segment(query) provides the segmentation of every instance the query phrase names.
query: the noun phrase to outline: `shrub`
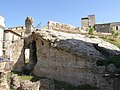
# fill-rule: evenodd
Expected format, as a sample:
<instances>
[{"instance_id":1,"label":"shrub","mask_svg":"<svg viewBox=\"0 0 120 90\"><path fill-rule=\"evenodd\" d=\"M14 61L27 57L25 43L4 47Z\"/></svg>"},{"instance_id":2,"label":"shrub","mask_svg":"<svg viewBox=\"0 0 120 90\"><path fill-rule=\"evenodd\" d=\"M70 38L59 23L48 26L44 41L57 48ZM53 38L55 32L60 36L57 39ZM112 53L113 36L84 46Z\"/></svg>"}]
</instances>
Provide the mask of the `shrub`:
<instances>
[{"instance_id":1,"label":"shrub","mask_svg":"<svg viewBox=\"0 0 120 90\"><path fill-rule=\"evenodd\" d=\"M88 30L88 34L92 36L94 33L94 27L89 27Z\"/></svg>"}]
</instances>

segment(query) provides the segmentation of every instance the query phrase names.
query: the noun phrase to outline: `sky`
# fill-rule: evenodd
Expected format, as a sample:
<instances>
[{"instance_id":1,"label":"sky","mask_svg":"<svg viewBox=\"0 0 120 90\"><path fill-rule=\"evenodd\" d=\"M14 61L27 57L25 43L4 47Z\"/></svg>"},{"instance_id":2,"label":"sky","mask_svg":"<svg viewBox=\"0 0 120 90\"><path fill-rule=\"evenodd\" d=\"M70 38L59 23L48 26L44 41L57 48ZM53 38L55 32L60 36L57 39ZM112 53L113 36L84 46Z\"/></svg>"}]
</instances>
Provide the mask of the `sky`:
<instances>
[{"instance_id":1,"label":"sky","mask_svg":"<svg viewBox=\"0 0 120 90\"><path fill-rule=\"evenodd\" d=\"M26 17L29 16L33 17L34 19L34 27L35 27L40 23L41 23L41 27L45 26L49 20L55 21L67 24L70 24L75 26L78 27L81 25L81 21L80 21L82 17L86 17L87 15L91 15L95 14L96 18L96 23L101 23L116 22L120 22L120 0L0 0L0 14L4 16L5 17L5 21L6 27L7 28L13 27L20 26L24 25Z\"/></svg>"}]
</instances>

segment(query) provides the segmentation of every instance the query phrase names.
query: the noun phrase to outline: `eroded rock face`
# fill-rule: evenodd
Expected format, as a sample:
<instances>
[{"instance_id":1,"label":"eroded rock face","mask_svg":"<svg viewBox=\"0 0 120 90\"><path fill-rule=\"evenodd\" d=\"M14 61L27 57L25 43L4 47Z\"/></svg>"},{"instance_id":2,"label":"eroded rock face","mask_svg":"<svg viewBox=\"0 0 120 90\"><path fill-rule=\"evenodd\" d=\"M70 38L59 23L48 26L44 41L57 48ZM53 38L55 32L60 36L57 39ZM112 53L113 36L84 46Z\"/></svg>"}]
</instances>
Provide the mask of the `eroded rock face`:
<instances>
[{"instance_id":1,"label":"eroded rock face","mask_svg":"<svg viewBox=\"0 0 120 90\"><path fill-rule=\"evenodd\" d=\"M32 23L33 25L33 18L31 17L27 17L25 21L26 30L25 33L25 37L29 36L31 33L31 31L32 33L34 29Z\"/></svg>"},{"instance_id":2,"label":"eroded rock face","mask_svg":"<svg viewBox=\"0 0 120 90\"><path fill-rule=\"evenodd\" d=\"M40 82L40 90L54 90L55 86L54 81L49 79L41 79Z\"/></svg>"},{"instance_id":3,"label":"eroded rock face","mask_svg":"<svg viewBox=\"0 0 120 90\"><path fill-rule=\"evenodd\" d=\"M39 90L39 82L32 82L28 80L25 80L21 82L20 85L20 87L16 90Z\"/></svg>"},{"instance_id":4,"label":"eroded rock face","mask_svg":"<svg viewBox=\"0 0 120 90\"><path fill-rule=\"evenodd\" d=\"M86 83L90 85L99 87L102 90L112 90L112 84L109 84L109 82L112 83L112 80L108 81L103 77L102 76L105 70L101 70L102 66L101 68L96 65L97 60L105 59L107 57L101 52L92 44L97 44L98 46L108 50L107 52L109 51L115 54L115 55L119 55L119 48L97 37L93 38L86 37L85 35L75 34L71 34L60 32L59 32L52 30L42 30L44 31L39 31L35 32L30 36L26 38L26 40L28 44L32 42L34 40L36 43L35 48L36 46L36 51L37 61L34 65L33 70L33 74L37 75L36 76L52 78L57 80L66 82L76 86L86 84ZM23 85L24 86L25 86L24 82Z\"/></svg>"},{"instance_id":5,"label":"eroded rock face","mask_svg":"<svg viewBox=\"0 0 120 90\"><path fill-rule=\"evenodd\" d=\"M33 36L36 42L37 54L37 59L38 61L34 68L34 69L33 73L38 76L46 77L50 78L54 78L54 79L70 83L77 86L82 84L86 84L86 83L90 85L99 87L102 90L112 90L112 85L108 85L110 84L108 83L113 81L106 81L106 79L102 77L102 74L104 70L103 69L101 73L101 68L96 65L97 60L105 59L106 57L103 53L96 49L93 44L97 44L100 48L101 47L105 48L116 55L119 55L119 48L107 42L106 42L99 38L98 37L92 38L87 37L83 35L77 34L68 34L66 33L49 30L45 30L47 31L34 32Z\"/></svg>"},{"instance_id":6,"label":"eroded rock face","mask_svg":"<svg viewBox=\"0 0 120 90\"><path fill-rule=\"evenodd\" d=\"M14 89L18 89L16 88L20 87L20 81L17 75L15 75L12 77L11 78L10 86Z\"/></svg>"},{"instance_id":7,"label":"eroded rock face","mask_svg":"<svg viewBox=\"0 0 120 90\"><path fill-rule=\"evenodd\" d=\"M54 80L50 79L46 79L48 78L44 79L40 79L39 81L35 82L33 82L29 80L22 80L17 76L19 75L13 75L15 76L11 77L10 81L10 85L12 89L19 90L54 90L55 87ZM0 89L3 90L9 90L7 89Z\"/></svg>"},{"instance_id":8,"label":"eroded rock face","mask_svg":"<svg viewBox=\"0 0 120 90\"><path fill-rule=\"evenodd\" d=\"M115 65L113 64L109 64L107 68L107 71L111 73L114 73L117 69Z\"/></svg>"},{"instance_id":9,"label":"eroded rock face","mask_svg":"<svg viewBox=\"0 0 120 90\"><path fill-rule=\"evenodd\" d=\"M9 90L9 87L7 81L6 73L2 72L0 74L1 74L0 77L0 90Z\"/></svg>"}]
</instances>

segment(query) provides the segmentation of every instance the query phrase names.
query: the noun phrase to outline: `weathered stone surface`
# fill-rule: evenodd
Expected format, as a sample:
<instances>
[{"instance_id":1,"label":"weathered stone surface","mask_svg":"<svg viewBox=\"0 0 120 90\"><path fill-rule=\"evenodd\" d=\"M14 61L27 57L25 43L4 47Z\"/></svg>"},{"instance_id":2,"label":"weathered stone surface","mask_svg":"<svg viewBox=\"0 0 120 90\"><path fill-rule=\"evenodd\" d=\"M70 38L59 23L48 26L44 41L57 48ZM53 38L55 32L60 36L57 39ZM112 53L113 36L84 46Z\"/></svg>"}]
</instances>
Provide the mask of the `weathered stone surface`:
<instances>
[{"instance_id":1,"label":"weathered stone surface","mask_svg":"<svg viewBox=\"0 0 120 90\"><path fill-rule=\"evenodd\" d=\"M77 34L69 34L61 32L60 32L49 30L45 31L42 31L39 33L35 33L37 34L41 36L42 36L42 38L48 41L52 44L55 46L53 47L59 47L64 48L64 47L68 49L72 49L71 46L72 46L74 50L75 50L78 45L79 49L78 47L79 51L82 50L84 51L83 49L84 47L85 46L88 46L88 48L85 47L88 51L86 51L87 53L89 50L93 50L94 55L96 52L94 52L94 50L97 51L99 50L94 49L93 44L97 44L98 46L99 47L104 48L109 51L106 51L116 55L120 55L119 54L120 49L116 46L109 43L97 37L93 38L86 37L85 35ZM85 44L86 45L82 46L83 44L84 42ZM77 54L81 54L82 51L79 53ZM52 43L50 42L54 42L54 44ZM90 48L93 47L92 49ZM81 45L81 49L80 47ZM90 53L92 51L89 52ZM58 41L60 42L57 42Z\"/></svg>"},{"instance_id":2,"label":"weathered stone surface","mask_svg":"<svg viewBox=\"0 0 120 90\"><path fill-rule=\"evenodd\" d=\"M97 37L93 38L86 37L85 35L75 34L71 34L60 32L53 30L42 30L44 31L39 31L35 32L30 36L26 38L27 43L28 45L32 43L33 41L33 39L36 43L35 48L36 46L37 61L35 65L33 70L33 74L43 77L54 78L54 79L70 83L70 84L77 85L75 86L86 84L86 83L90 85L99 87L102 90L112 90L112 84L109 84L109 79L108 81L102 76L102 72L106 71L105 70L101 71L101 70L96 64L97 60L105 59L105 58L104 54L97 49L93 44L97 44L99 48L100 47L104 48L113 53L116 55L119 55L119 48ZM20 65L18 64L17 64L18 66ZM19 59L18 62L20 61Z\"/></svg>"},{"instance_id":3,"label":"weathered stone surface","mask_svg":"<svg viewBox=\"0 0 120 90\"><path fill-rule=\"evenodd\" d=\"M11 87L16 90L19 86L20 88L20 81L17 75L13 75L15 76L11 77L10 84Z\"/></svg>"},{"instance_id":4,"label":"weathered stone surface","mask_svg":"<svg viewBox=\"0 0 120 90\"><path fill-rule=\"evenodd\" d=\"M9 87L7 81L6 73L2 72L0 74L1 74L0 77L0 90L9 90Z\"/></svg>"},{"instance_id":5,"label":"weathered stone surface","mask_svg":"<svg viewBox=\"0 0 120 90\"><path fill-rule=\"evenodd\" d=\"M31 33L32 32L34 31L34 28L32 24L33 24L33 18L31 17L27 17L25 21L26 30L25 33L25 37L29 36Z\"/></svg>"},{"instance_id":6,"label":"weathered stone surface","mask_svg":"<svg viewBox=\"0 0 120 90\"><path fill-rule=\"evenodd\" d=\"M108 71L112 73L114 73L117 69L115 65L113 64L109 64L107 68L107 72Z\"/></svg>"},{"instance_id":7,"label":"weathered stone surface","mask_svg":"<svg viewBox=\"0 0 120 90\"><path fill-rule=\"evenodd\" d=\"M40 79L40 90L54 90L55 85L53 80L47 79Z\"/></svg>"},{"instance_id":8,"label":"weathered stone surface","mask_svg":"<svg viewBox=\"0 0 120 90\"><path fill-rule=\"evenodd\" d=\"M39 90L39 84L40 86L39 82L32 82L28 80L25 80L21 82L20 85L20 87L16 90Z\"/></svg>"},{"instance_id":9,"label":"weathered stone surface","mask_svg":"<svg viewBox=\"0 0 120 90\"><path fill-rule=\"evenodd\" d=\"M9 51L9 48L11 49L11 53L6 53L8 52L4 53L8 56L11 54L10 59L14 62L11 63L12 69L21 70L22 68L23 66L24 68L24 41L22 38L21 40L15 41L10 47L6 49L6 51ZM8 68L8 65L7 66Z\"/></svg>"},{"instance_id":10,"label":"weathered stone surface","mask_svg":"<svg viewBox=\"0 0 120 90\"><path fill-rule=\"evenodd\" d=\"M100 68L96 66L96 61L100 59L105 59L105 58L104 54L95 48L93 44L98 44L99 47L102 47L108 50L116 55L118 55L120 50L119 49L119 48L97 37L93 38L90 38L83 35L77 34L68 34L66 33L49 30L44 31L36 32L35 32L32 37L34 37L35 41L36 41L37 55L37 59L38 61L34 68L34 72L33 73L38 76L42 76L50 78L54 78L54 79L67 82L77 86L78 85L85 84L87 83L93 86L97 86L98 87L102 89L100 90L112 90L112 85L109 85L109 81L105 81L107 80L102 77L102 72L106 71L104 70L100 71L102 70Z\"/></svg>"}]
</instances>

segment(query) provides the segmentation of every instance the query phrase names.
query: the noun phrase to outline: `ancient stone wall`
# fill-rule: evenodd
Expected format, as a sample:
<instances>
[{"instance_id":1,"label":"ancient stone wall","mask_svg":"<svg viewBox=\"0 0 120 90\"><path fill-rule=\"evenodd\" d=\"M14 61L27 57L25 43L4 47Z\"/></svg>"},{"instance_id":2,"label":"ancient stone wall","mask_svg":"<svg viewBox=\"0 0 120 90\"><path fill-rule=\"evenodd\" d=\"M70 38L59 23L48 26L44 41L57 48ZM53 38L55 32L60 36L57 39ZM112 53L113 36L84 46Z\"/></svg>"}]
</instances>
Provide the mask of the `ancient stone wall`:
<instances>
[{"instance_id":1,"label":"ancient stone wall","mask_svg":"<svg viewBox=\"0 0 120 90\"><path fill-rule=\"evenodd\" d=\"M81 18L81 29L83 30L87 30L87 29L89 26L89 19L87 18Z\"/></svg>"},{"instance_id":2,"label":"ancient stone wall","mask_svg":"<svg viewBox=\"0 0 120 90\"><path fill-rule=\"evenodd\" d=\"M48 29L50 30L54 30L63 32L72 33L80 33L80 28L79 27L77 28L74 26L70 25L57 22L52 21L48 21Z\"/></svg>"},{"instance_id":3,"label":"ancient stone wall","mask_svg":"<svg viewBox=\"0 0 120 90\"><path fill-rule=\"evenodd\" d=\"M92 26L92 28L95 24L95 15L88 15L88 17L81 18L81 28L82 30L86 30L90 27L88 26Z\"/></svg>"},{"instance_id":4,"label":"ancient stone wall","mask_svg":"<svg viewBox=\"0 0 120 90\"><path fill-rule=\"evenodd\" d=\"M110 27L111 29L110 24L111 23L107 23L105 24L97 24L95 25L95 29L97 32L108 33L110 32Z\"/></svg>"},{"instance_id":5,"label":"ancient stone wall","mask_svg":"<svg viewBox=\"0 0 120 90\"><path fill-rule=\"evenodd\" d=\"M8 53L6 53L6 56L11 56L9 57L12 61L13 59L14 64L13 62L13 69L21 70L24 65L24 55L25 57L24 52L24 40L22 39L17 41L16 41L6 50L11 50L11 52L8 51Z\"/></svg>"}]
</instances>

